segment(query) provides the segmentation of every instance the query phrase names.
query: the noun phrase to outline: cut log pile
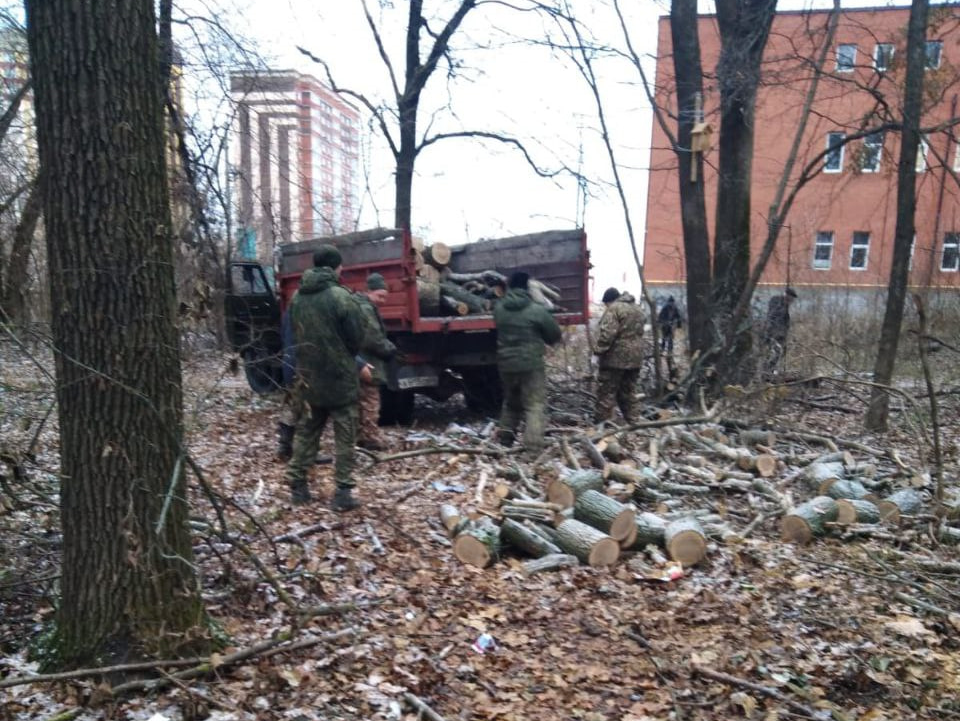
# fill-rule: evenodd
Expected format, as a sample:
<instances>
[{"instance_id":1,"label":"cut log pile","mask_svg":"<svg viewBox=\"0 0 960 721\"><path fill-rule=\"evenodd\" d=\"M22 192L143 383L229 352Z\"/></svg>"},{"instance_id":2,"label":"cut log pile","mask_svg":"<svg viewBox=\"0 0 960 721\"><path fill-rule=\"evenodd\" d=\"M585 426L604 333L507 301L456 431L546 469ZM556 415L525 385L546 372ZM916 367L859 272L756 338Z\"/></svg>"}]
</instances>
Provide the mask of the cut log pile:
<instances>
[{"instance_id":1,"label":"cut log pile","mask_svg":"<svg viewBox=\"0 0 960 721\"><path fill-rule=\"evenodd\" d=\"M427 317L444 316L460 316L472 314L489 314L495 302L505 294L508 279L505 275L493 269L468 273L456 272L449 267L454 253L446 243L438 242L425 246L422 240L415 237L411 241L417 275L417 287L421 316ZM530 279L529 291L533 300L556 312L564 310L559 304L561 295L558 289L537 279Z\"/></svg>"},{"instance_id":2,"label":"cut log pile","mask_svg":"<svg viewBox=\"0 0 960 721\"><path fill-rule=\"evenodd\" d=\"M535 498L528 495L533 483L515 469L498 469L503 480L493 490L500 505L495 510L482 508L463 514L455 507L445 503L440 508L440 518L452 538L454 555L463 563L484 568L494 563L502 552L529 558L523 567L526 575L583 564L594 567L607 567L616 564L623 554L648 553L653 561L670 559L685 566L696 565L707 556L707 535L698 518L682 516L667 518L648 512L638 512L634 505L616 500L609 492L623 489L615 483L608 487L609 475L598 469L571 470L565 467Z\"/></svg>"},{"instance_id":3,"label":"cut log pile","mask_svg":"<svg viewBox=\"0 0 960 721\"><path fill-rule=\"evenodd\" d=\"M869 457L861 461L829 439L789 431L749 428L735 422L685 424L679 418L675 424L614 435L594 435L574 430L558 444L562 461L533 479L518 466L497 469L497 482L489 487L495 498L465 512L446 506L440 510L459 561L484 568L503 556L528 558L522 567L527 574L579 565L606 567L626 561L629 569L653 578L647 571L668 563L692 567L704 561L717 544L741 544L762 527L786 542L805 544L822 537L897 539L935 527L936 542L960 545L960 514L949 513L950 503L960 508L960 489L947 488L947 514L936 526L929 478L906 466L897 454L850 442L851 448Z\"/></svg>"}]
</instances>

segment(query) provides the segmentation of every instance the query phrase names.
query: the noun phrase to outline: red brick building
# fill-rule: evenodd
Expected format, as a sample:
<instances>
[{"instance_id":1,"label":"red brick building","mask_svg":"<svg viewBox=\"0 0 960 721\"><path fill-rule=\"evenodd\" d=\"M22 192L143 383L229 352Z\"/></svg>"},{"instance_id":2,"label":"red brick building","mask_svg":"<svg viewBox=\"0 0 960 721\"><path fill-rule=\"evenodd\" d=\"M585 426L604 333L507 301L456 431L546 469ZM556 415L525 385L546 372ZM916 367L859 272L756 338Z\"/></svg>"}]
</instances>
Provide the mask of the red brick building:
<instances>
[{"instance_id":1,"label":"red brick building","mask_svg":"<svg viewBox=\"0 0 960 721\"><path fill-rule=\"evenodd\" d=\"M900 147L899 133L887 132L838 146L840 139L879 123L869 115L880 97L898 115L905 64L905 47L909 8L846 9L841 14L803 139L793 176L820 151L830 148L821 172L801 190L787 219L774 254L762 280L762 285L859 290L884 290L889 278L896 210L896 178ZM826 37L827 11L778 13L764 57L762 86L758 95L752 186L752 261L766 237L766 218L794 138L804 98L810 86L811 64ZM910 281L914 286L960 286L960 149L950 129L926 132L918 161L916 231ZM645 247L645 275L652 288L674 289L683 284L685 276L676 157L657 122L653 126ZM931 8L928 36L923 127L932 128L957 115L960 61L960 24L943 8ZM717 106L719 95L712 77L721 45L714 16L702 16L699 21L704 83L705 121L718 128ZM669 17L660 18L656 84L660 105L676 113ZM715 147L704 156L708 220L712 226L715 211L717 151Z\"/></svg>"},{"instance_id":2,"label":"red brick building","mask_svg":"<svg viewBox=\"0 0 960 721\"><path fill-rule=\"evenodd\" d=\"M231 75L231 93L237 108L231 143L232 165L236 172L238 255L255 258L272 267L274 247L279 244L354 230L358 211L357 186L359 178L359 111L312 76L292 71L269 71Z\"/></svg>"}]
</instances>

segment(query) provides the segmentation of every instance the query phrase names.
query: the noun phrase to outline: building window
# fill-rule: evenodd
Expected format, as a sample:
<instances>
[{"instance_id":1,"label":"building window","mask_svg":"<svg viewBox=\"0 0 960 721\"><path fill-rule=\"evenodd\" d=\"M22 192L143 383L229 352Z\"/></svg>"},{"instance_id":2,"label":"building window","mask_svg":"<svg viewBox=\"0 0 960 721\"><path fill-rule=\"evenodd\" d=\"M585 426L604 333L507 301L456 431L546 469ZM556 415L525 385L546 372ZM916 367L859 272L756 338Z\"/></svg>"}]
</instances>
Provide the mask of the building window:
<instances>
[{"instance_id":1,"label":"building window","mask_svg":"<svg viewBox=\"0 0 960 721\"><path fill-rule=\"evenodd\" d=\"M960 269L960 233L953 232L944 234L943 249L943 253L941 263L941 270L954 272Z\"/></svg>"},{"instance_id":2,"label":"building window","mask_svg":"<svg viewBox=\"0 0 960 721\"><path fill-rule=\"evenodd\" d=\"M855 66L857 46L854 44L842 44L837 47L836 64L836 68L837 72L852 72Z\"/></svg>"},{"instance_id":3,"label":"building window","mask_svg":"<svg viewBox=\"0 0 960 721\"><path fill-rule=\"evenodd\" d=\"M833 231L817 231L812 268L822 270L828 270L831 266L834 235Z\"/></svg>"},{"instance_id":4,"label":"building window","mask_svg":"<svg viewBox=\"0 0 960 721\"><path fill-rule=\"evenodd\" d=\"M941 63L942 43L941 41L926 41L926 61L925 65L927 69L938 69Z\"/></svg>"},{"instance_id":5,"label":"building window","mask_svg":"<svg viewBox=\"0 0 960 721\"><path fill-rule=\"evenodd\" d=\"M881 72L888 70L892 65L894 54L894 45L887 43L880 43L875 46L874 57L874 67L876 71Z\"/></svg>"},{"instance_id":6,"label":"building window","mask_svg":"<svg viewBox=\"0 0 960 721\"><path fill-rule=\"evenodd\" d=\"M929 151L929 144L927 139L925 136L921 136L917 150L917 154L915 168L915 172L925 172L928 168L927 159L927 155Z\"/></svg>"},{"instance_id":7,"label":"building window","mask_svg":"<svg viewBox=\"0 0 960 721\"><path fill-rule=\"evenodd\" d=\"M960 171L960 143L957 143L955 147L952 167L954 171Z\"/></svg>"},{"instance_id":8,"label":"building window","mask_svg":"<svg viewBox=\"0 0 960 721\"><path fill-rule=\"evenodd\" d=\"M877 132L865 137L863 143L860 161L860 167L863 172L878 172L880 165L883 142L883 132Z\"/></svg>"},{"instance_id":9,"label":"building window","mask_svg":"<svg viewBox=\"0 0 960 721\"><path fill-rule=\"evenodd\" d=\"M843 154L844 146L843 141L845 137L844 133L838 132L832 132L827 134L827 152L824 163L824 172L841 172L843 167Z\"/></svg>"},{"instance_id":10,"label":"building window","mask_svg":"<svg viewBox=\"0 0 960 721\"><path fill-rule=\"evenodd\" d=\"M869 240L870 237L868 232L860 231L854 231L850 257L850 269L855 270L866 270L868 262Z\"/></svg>"}]
</instances>

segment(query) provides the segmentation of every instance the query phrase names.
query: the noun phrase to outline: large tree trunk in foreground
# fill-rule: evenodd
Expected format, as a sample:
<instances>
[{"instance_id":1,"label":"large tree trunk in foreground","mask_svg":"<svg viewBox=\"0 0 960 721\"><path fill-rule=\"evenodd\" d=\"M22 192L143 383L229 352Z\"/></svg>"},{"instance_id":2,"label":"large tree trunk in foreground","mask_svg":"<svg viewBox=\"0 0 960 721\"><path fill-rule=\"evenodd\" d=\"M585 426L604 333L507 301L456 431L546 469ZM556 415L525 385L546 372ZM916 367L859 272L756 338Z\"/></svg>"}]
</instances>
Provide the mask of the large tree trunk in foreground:
<instances>
[{"instance_id":1,"label":"large tree trunk in foreground","mask_svg":"<svg viewBox=\"0 0 960 721\"><path fill-rule=\"evenodd\" d=\"M72 0L29 0L26 4L44 201L60 428L63 559L55 654L61 666L98 665L145 655L167 656L199 650L197 629L205 618L193 571L182 457L181 378L164 155L164 124L153 3L146 0L117 0L95 3Z\"/></svg>"},{"instance_id":2,"label":"large tree trunk in foreground","mask_svg":"<svg viewBox=\"0 0 960 721\"><path fill-rule=\"evenodd\" d=\"M674 57L678 113L677 142L678 173L686 276L688 342L690 351L704 353L711 346L713 338L710 322L709 301L712 276L702 155L690 152L693 125L700 119L694 113L698 96L702 100L702 71L698 31L697 0L676 0L670 4L670 18ZM691 183L692 169L696 171L697 180Z\"/></svg>"},{"instance_id":3,"label":"large tree trunk in foreground","mask_svg":"<svg viewBox=\"0 0 960 721\"><path fill-rule=\"evenodd\" d=\"M892 381L900 335L909 276L910 254L913 241L916 200L916 155L920 140L920 126L926 58L926 28L929 5L928 0L913 0L908 25L906 74L903 107L903 126L901 134L901 152L898 167L897 210L893 253L885 311L874 369L873 379L875 383L889 386ZM878 385L873 387L864 425L869 429L880 430L887 428L889 400L887 391Z\"/></svg>"}]
</instances>

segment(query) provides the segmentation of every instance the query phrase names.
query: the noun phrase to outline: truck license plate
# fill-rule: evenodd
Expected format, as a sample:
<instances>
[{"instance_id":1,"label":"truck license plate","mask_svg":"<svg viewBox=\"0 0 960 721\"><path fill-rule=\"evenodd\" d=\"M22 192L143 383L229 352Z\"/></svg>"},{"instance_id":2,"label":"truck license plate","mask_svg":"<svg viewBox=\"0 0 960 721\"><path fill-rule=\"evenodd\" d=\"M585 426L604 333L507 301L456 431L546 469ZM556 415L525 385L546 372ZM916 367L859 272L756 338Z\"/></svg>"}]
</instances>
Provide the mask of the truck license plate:
<instances>
[{"instance_id":1,"label":"truck license plate","mask_svg":"<svg viewBox=\"0 0 960 721\"><path fill-rule=\"evenodd\" d=\"M398 388L404 390L414 388L438 386L438 376L434 375L420 375L410 377L398 378L397 383Z\"/></svg>"}]
</instances>

